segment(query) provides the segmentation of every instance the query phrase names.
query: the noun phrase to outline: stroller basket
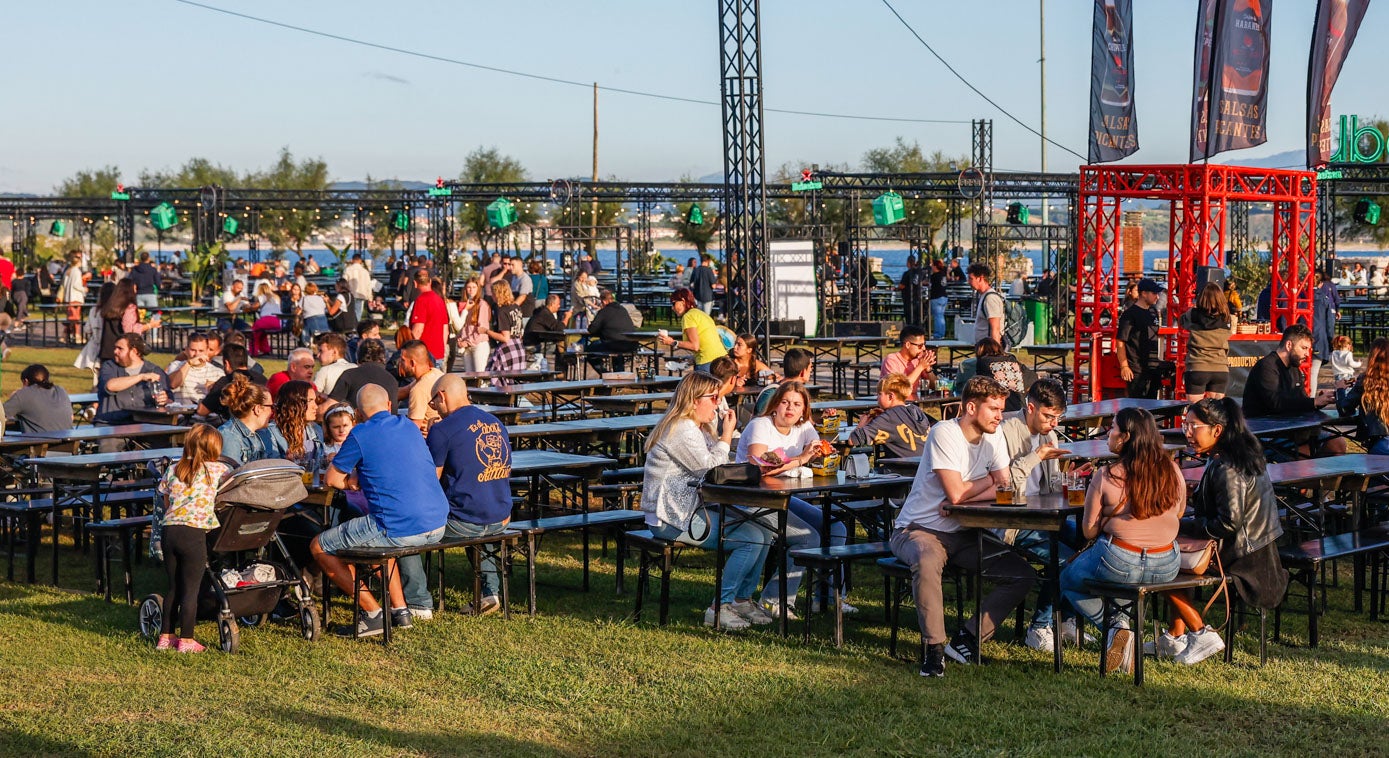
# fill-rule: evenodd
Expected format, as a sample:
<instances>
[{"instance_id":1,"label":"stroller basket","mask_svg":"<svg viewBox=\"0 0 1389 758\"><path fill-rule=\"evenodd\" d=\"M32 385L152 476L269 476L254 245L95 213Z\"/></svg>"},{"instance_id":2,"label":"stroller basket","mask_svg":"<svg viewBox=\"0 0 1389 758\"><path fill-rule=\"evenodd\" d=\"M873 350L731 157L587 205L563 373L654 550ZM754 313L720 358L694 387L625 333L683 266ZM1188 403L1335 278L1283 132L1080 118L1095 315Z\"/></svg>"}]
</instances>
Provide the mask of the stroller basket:
<instances>
[{"instance_id":1,"label":"stroller basket","mask_svg":"<svg viewBox=\"0 0 1389 758\"><path fill-rule=\"evenodd\" d=\"M216 509L220 526L209 534L209 552L224 553L261 549L271 541L285 512L281 510L261 510L241 504L222 505Z\"/></svg>"}]
</instances>

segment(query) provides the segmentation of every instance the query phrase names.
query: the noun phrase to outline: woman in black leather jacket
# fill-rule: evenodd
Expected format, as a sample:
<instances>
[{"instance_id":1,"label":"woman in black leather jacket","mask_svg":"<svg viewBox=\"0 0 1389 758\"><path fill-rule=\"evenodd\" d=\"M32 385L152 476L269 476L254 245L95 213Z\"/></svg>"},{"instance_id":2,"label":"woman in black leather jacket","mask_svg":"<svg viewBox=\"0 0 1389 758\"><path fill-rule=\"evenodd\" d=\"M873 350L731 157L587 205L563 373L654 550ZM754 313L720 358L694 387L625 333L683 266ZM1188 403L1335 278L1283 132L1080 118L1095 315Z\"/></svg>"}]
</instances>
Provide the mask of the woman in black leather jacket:
<instances>
[{"instance_id":1,"label":"woman in black leather jacket","mask_svg":"<svg viewBox=\"0 0 1389 758\"><path fill-rule=\"evenodd\" d=\"M1276 542L1282 533L1271 481L1267 474L1263 448L1246 426L1240 407L1230 398L1201 400L1188 407L1185 425L1186 438L1198 454L1210 455L1202 478L1189 502L1195 514L1182 520L1180 535L1220 541L1220 561L1234 589L1245 603L1258 608L1272 609L1282 601L1289 577L1280 562ZM1170 630L1155 643L1159 654L1173 657L1179 662L1193 664L1225 648L1213 628L1207 627L1188 595L1174 593L1168 596L1179 613Z\"/></svg>"}]
</instances>

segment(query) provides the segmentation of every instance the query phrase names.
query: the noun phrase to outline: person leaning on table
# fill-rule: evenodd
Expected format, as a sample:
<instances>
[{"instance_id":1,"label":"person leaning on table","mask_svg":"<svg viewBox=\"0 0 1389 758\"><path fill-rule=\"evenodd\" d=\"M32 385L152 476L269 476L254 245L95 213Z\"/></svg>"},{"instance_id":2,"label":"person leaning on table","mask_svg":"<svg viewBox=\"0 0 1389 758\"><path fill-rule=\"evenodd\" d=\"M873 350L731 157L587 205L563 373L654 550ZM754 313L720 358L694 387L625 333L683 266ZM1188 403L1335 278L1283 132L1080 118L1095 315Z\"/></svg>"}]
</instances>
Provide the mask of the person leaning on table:
<instances>
[{"instance_id":1,"label":"person leaning on table","mask_svg":"<svg viewBox=\"0 0 1389 758\"><path fill-rule=\"evenodd\" d=\"M997 485L1006 481L1008 461L1006 445L998 428L1009 391L993 379L975 376L961 388L962 415L932 426L912 486L896 521L889 545L895 557L912 568L912 591L927 652L919 674L929 677L943 677L945 655L965 665L975 663L974 640L988 640L998 626L1024 599L1037 577L1024 558L1008 551L980 559L975 534L941 511L943 506L978 501L982 505L993 504ZM960 628L953 638L946 637L941 578L946 563L973 572L981 561L983 570L996 586L983 599L978 616Z\"/></svg>"},{"instance_id":2,"label":"person leaning on table","mask_svg":"<svg viewBox=\"0 0 1389 758\"><path fill-rule=\"evenodd\" d=\"M718 511L700 507L698 487L708 469L728 462L734 424L732 410L724 412L722 433L716 438L713 433L721 382L708 373L697 371L685 376L676 388L668 410L647 438L641 507L653 536L712 550L717 548L720 525ZM763 527L747 520L723 534L728 555L719 594L721 604L717 621L723 629L745 629L752 623L768 624L774 620L753 598L766 560L772 535ZM704 625L715 626L715 612L713 603L704 614Z\"/></svg>"},{"instance_id":3,"label":"person leaning on table","mask_svg":"<svg viewBox=\"0 0 1389 758\"><path fill-rule=\"evenodd\" d=\"M696 307L695 297L689 289L680 289L673 292L671 296L672 308L676 316L681 317L681 335L683 339L677 339L668 335L659 340L662 344L692 351L694 368L700 371L707 371L711 362L716 358L727 354L727 350L720 339L717 326L709 315Z\"/></svg>"}]
</instances>

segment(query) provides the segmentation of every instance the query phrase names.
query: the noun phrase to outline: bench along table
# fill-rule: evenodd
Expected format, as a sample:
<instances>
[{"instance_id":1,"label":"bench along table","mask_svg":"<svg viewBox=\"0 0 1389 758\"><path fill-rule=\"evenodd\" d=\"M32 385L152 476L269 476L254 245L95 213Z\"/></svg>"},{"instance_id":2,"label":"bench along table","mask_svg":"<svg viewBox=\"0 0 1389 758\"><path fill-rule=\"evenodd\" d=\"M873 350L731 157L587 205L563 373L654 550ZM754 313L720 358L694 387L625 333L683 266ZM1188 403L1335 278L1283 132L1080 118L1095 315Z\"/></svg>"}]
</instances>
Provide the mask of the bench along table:
<instances>
[{"instance_id":1,"label":"bench along table","mask_svg":"<svg viewBox=\"0 0 1389 758\"><path fill-rule=\"evenodd\" d=\"M163 448L181 443L183 435L191 428L187 426L175 425L136 423L138 424L98 425L59 431L44 432L38 435L27 435L17 434L16 436L33 436L51 440L50 448L65 448L72 451L106 440L124 439L139 447Z\"/></svg>"},{"instance_id":2,"label":"bench along table","mask_svg":"<svg viewBox=\"0 0 1389 758\"><path fill-rule=\"evenodd\" d=\"M1074 351L1075 347L1073 343L1051 343L1047 344L1026 346L1025 348L1033 358L1033 370L1037 371L1043 368L1054 367L1064 371L1066 367L1066 361Z\"/></svg>"},{"instance_id":3,"label":"bench along table","mask_svg":"<svg viewBox=\"0 0 1389 758\"><path fill-rule=\"evenodd\" d=\"M608 395L596 395L587 397L584 403L608 415L634 415L652 413L656 405L666 406L673 397L673 392L651 392L643 393Z\"/></svg>"},{"instance_id":4,"label":"bench along table","mask_svg":"<svg viewBox=\"0 0 1389 758\"><path fill-rule=\"evenodd\" d=\"M49 477L52 482L52 510L54 519L52 580L55 586L58 582L58 525L63 510L74 510L74 540L82 549L86 548L86 535L79 512L90 514L88 520L102 520L103 498L110 472L115 469L144 466L152 462L161 460L176 461L181 457L182 448L158 448L112 453L104 453L28 459L27 464L35 470L36 477ZM39 537L37 533L29 538L36 543Z\"/></svg>"},{"instance_id":5,"label":"bench along table","mask_svg":"<svg viewBox=\"0 0 1389 758\"><path fill-rule=\"evenodd\" d=\"M635 415L532 424L508 425L507 431L514 448L523 450L545 448L572 454L599 454L614 458L626 456L639 458L640 438L660 421L664 414L641 414Z\"/></svg>"},{"instance_id":6,"label":"bench along table","mask_svg":"<svg viewBox=\"0 0 1389 758\"><path fill-rule=\"evenodd\" d=\"M559 371L549 370L528 370L494 372L480 371L450 372L454 375L458 376L471 386L483 386L489 384L495 379L514 382L541 381L548 381L559 375Z\"/></svg>"},{"instance_id":7,"label":"bench along table","mask_svg":"<svg viewBox=\"0 0 1389 758\"><path fill-rule=\"evenodd\" d=\"M1121 410L1132 408L1147 410L1159 420L1169 419L1181 413L1187 407L1187 402L1183 400L1149 399L1141 398L1117 398L1106 400L1073 404L1068 406L1060 421L1061 425L1066 427L1099 426L1113 418Z\"/></svg>"},{"instance_id":8,"label":"bench along table","mask_svg":"<svg viewBox=\"0 0 1389 758\"><path fill-rule=\"evenodd\" d=\"M1011 505L1000 505L988 500L954 505L947 503L942 506L942 514L953 518L962 526L976 529L978 563L975 570L979 575L974 583L974 597L976 612L982 607L982 563L984 555L984 539L986 530L1003 529L1037 530L1046 532L1049 540L1048 576L1052 579L1052 600L1054 608L1061 608L1059 573L1059 533L1069 519L1083 513L1083 506L1070 506L1065 496L1048 494L1025 497ZM1054 672L1059 673L1062 667L1060 614L1053 614L1052 625L1054 648ZM981 660L982 643L976 635L976 660Z\"/></svg>"},{"instance_id":9,"label":"bench along table","mask_svg":"<svg viewBox=\"0 0 1389 758\"><path fill-rule=\"evenodd\" d=\"M1056 447L1067 453L1066 459L1073 459L1095 461L1109 460L1117 458L1118 454L1109 450L1107 439L1091 439L1072 442L1063 442ZM1164 442L1163 447L1169 453L1178 453L1186 448L1185 443L1172 442Z\"/></svg>"},{"instance_id":10,"label":"bench along table","mask_svg":"<svg viewBox=\"0 0 1389 758\"><path fill-rule=\"evenodd\" d=\"M505 387L478 388L470 390L470 397L484 402L512 406L518 406L521 398L534 396L550 406L550 420L558 420L559 410L566 405L580 411L582 399L595 394L609 394L614 390L629 389L633 390L671 388L680 381L680 377L666 376L656 376L644 379L613 381L589 380L573 382L560 381L510 385Z\"/></svg>"}]
</instances>

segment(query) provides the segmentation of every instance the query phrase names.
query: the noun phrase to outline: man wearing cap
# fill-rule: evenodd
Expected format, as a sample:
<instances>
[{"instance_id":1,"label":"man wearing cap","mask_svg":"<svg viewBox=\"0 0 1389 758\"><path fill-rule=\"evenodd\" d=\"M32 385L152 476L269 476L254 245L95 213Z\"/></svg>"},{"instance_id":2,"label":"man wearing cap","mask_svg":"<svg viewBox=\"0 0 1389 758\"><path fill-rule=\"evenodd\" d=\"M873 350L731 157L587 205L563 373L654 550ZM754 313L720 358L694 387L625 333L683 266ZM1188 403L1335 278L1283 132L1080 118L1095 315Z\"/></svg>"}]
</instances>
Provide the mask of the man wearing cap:
<instances>
[{"instance_id":1,"label":"man wearing cap","mask_svg":"<svg viewBox=\"0 0 1389 758\"><path fill-rule=\"evenodd\" d=\"M1128 385L1128 396L1136 398L1156 398L1160 385L1158 338L1159 323L1156 304L1165 287L1150 279L1144 278L1138 283L1138 298L1119 318L1116 344L1116 353L1120 367L1121 377Z\"/></svg>"}]
</instances>

